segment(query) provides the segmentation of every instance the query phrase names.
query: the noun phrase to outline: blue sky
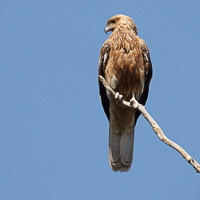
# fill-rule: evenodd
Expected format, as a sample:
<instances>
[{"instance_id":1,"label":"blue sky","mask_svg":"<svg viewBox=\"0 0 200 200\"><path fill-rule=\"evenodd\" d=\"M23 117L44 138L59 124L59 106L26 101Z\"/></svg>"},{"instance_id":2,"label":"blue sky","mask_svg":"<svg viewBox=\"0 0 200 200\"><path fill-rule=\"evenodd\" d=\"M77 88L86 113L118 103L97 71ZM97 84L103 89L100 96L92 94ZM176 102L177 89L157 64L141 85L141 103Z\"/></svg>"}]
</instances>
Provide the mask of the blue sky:
<instances>
[{"instance_id":1,"label":"blue sky","mask_svg":"<svg viewBox=\"0 0 200 200\"><path fill-rule=\"evenodd\" d=\"M57 199L62 200L93 199L97 200L108 199L193 199L199 196L200 176L177 152L158 140L148 123L141 116L136 127L133 164L131 170L127 173L115 173L111 171L108 161L108 123L102 108L98 94L97 73L99 52L103 43L108 37L104 32L104 28L107 21L111 16L121 13L132 17L137 25L139 36L145 40L150 50L154 72L147 104L147 109L155 119L168 137L180 145L200 163L200 158L199 103L200 95L199 91L200 85L199 81L200 67L199 61L200 31L200 2L196 0L142 1L129 0L119 1L90 1L38 0L32 1L26 0L0 0L0 90L1 94L0 106L0 200L53 200Z\"/></svg>"}]
</instances>

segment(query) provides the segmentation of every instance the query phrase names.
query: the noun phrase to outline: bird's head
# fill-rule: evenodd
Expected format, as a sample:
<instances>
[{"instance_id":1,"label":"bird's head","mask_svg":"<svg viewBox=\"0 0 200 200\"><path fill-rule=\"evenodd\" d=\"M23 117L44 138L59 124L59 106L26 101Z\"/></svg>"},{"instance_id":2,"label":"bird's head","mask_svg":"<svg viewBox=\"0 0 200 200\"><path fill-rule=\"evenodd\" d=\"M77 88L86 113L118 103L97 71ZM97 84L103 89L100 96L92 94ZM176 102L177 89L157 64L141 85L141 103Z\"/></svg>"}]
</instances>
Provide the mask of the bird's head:
<instances>
[{"instance_id":1,"label":"bird's head","mask_svg":"<svg viewBox=\"0 0 200 200\"><path fill-rule=\"evenodd\" d=\"M114 31L117 28L121 26L125 26L131 29L137 34L137 28L133 20L129 17L125 15L119 14L117 15L116 15L110 18L107 22L106 26L104 30L106 34L110 31Z\"/></svg>"}]
</instances>

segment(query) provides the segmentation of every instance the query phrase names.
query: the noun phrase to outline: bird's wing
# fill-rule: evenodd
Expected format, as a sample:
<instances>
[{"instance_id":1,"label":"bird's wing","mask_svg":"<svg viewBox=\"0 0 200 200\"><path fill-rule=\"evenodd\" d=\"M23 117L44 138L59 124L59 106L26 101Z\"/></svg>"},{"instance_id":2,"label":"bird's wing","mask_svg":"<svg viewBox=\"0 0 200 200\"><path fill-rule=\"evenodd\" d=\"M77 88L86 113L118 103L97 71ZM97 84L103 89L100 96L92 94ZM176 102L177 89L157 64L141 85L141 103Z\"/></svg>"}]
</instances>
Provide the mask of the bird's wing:
<instances>
[{"instance_id":1,"label":"bird's wing","mask_svg":"<svg viewBox=\"0 0 200 200\"><path fill-rule=\"evenodd\" d=\"M98 71L98 75L100 75L104 77L105 77L105 70L107 63L107 62L109 58L110 46L109 44L105 42L102 47L100 53L99 60ZM104 113L105 112L108 119L109 121L109 100L106 94L106 90L103 84L99 81L98 80L99 86L99 90L101 101L104 109Z\"/></svg>"},{"instance_id":2,"label":"bird's wing","mask_svg":"<svg viewBox=\"0 0 200 200\"><path fill-rule=\"evenodd\" d=\"M141 95L139 103L143 105L145 105L148 95L149 90L149 86L152 76L153 71L152 68L152 64L151 62L149 50L146 44L143 39L140 39L140 45L142 49L144 65L145 67L145 82L143 91ZM135 115L135 125L137 121L137 120L141 113L137 111Z\"/></svg>"}]
</instances>

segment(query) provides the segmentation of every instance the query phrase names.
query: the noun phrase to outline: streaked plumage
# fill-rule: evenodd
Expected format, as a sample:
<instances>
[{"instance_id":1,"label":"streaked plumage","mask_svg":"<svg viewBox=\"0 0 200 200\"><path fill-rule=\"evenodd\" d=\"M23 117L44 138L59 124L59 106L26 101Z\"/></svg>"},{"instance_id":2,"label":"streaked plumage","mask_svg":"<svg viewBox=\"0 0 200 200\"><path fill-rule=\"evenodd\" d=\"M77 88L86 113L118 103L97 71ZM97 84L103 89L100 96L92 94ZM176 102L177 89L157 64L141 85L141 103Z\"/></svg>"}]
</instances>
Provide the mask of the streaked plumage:
<instances>
[{"instance_id":1,"label":"streaked plumage","mask_svg":"<svg viewBox=\"0 0 200 200\"><path fill-rule=\"evenodd\" d=\"M132 97L135 97L138 102L145 105L148 95L149 85L152 75L152 69L149 51L146 44L137 34L137 29L134 22L130 17L123 15L116 15L108 20L105 32L112 31L112 33L104 43L100 52L98 74L104 77L107 82L112 88L116 92L123 95L123 100L130 101ZM131 165L133 156L134 128L140 113L136 111L121 107L109 94L101 83L99 81L99 86L101 99L104 110L109 121L109 160L110 166L113 171L128 171Z\"/></svg>"}]
</instances>

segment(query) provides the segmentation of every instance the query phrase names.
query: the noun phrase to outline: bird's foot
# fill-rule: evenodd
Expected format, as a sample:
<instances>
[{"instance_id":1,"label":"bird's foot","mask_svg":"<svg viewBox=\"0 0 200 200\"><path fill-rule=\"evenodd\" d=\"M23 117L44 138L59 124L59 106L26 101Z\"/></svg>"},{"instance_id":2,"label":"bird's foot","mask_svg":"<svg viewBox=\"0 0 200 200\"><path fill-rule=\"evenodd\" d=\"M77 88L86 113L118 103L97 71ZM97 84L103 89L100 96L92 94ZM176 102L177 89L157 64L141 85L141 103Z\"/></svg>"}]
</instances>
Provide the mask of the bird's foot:
<instances>
[{"instance_id":1,"label":"bird's foot","mask_svg":"<svg viewBox=\"0 0 200 200\"><path fill-rule=\"evenodd\" d=\"M134 106L132 107L137 108L139 104L138 105L138 101L134 98L136 97L133 96L130 101L129 104L130 102L130 106Z\"/></svg>"},{"instance_id":2,"label":"bird's foot","mask_svg":"<svg viewBox=\"0 0 200 200\"><path fill-rule=\"evenodd\" d=\"M115 99L118 104L121 103L122 103L123 99L123 95L120 95L118 91L115 96Z\"/></svg>"}]
</instances>

